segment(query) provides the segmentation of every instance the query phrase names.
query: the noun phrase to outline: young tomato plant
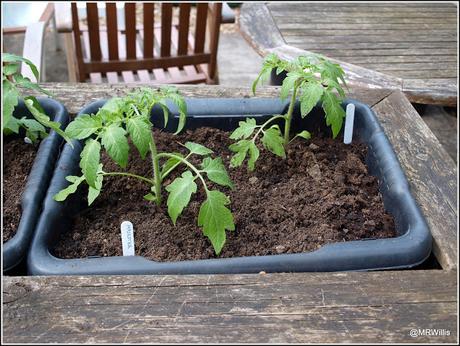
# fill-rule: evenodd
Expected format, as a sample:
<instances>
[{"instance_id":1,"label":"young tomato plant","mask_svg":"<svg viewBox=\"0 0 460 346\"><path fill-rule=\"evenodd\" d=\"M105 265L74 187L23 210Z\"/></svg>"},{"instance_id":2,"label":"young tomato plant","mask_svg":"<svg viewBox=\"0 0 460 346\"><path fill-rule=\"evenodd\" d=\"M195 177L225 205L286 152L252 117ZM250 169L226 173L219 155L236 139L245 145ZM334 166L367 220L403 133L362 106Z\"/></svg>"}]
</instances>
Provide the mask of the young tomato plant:
<instances>
[{"instance_id":1,"label":"young tomato plant","mask_svg":"<svg viewBox=\"0 0 460 346\"><path fill-rule=\"evenodd\" d=\"M52 96L47 91L41 88L38 84L33 82L28 78L21 75L20 70L20 64L24 63L28 65L38 82L39 79L39 73L35 65L29 60L19 56L7 53L2 53L2 62L5 64L2 69L3 106L2 115L2 132L6 135L14 133L18 134L20 128L24 128L26 136L30 141L35 142L40 138L45 138L47 135L46 128L51 128L69 141L71 141L60 128L61 124L50 120L34 96L24 96L20 93L22 89L29 89L38 91L49 96ZM25 117L17 118L13 115L14 108L18 105L18 100L23 97L25 105L35 119L29 119Z\"/></svg>"},{"instance_id":2,"label":"young tomato plant","mask_svg":"<svg viewBox=\"0 0 460 346\"><path fill-rule=\"evenodd\" d=\"M166 100L171 100L177 105L180 114L177 134L184 128L186 117L186 103L174 87L165 87L159 90L141 89L122 98L112 98L94 115L80 115L68 125L65 131L69 137L79 140L86 140L81 155L80 167L83 175L65 177L71 184L54 196L55 201L63 201L69 195L77 191L78 186L84 182L89 185L88 200L89 206L99 196L105 176L123 176L138 179L146 183L150 190L143 198L160 205L162 201L162 183L169 174L180 166L184 168L183 173L165 188L169 194L167 200L168 213L174 224L191 199L192 194L197 193L197 179L206 193L206 199L200 208L198 216L198 226L202 227L204 235L210 239L216 254L220 253L226 239L226 230L233 231L235 228L232 213L227 207L230 202L229 197L219 190L211 189L206 179L221 186L233 188L233 184L228 175L221 158L211 158L213 151L198 143L186 142L183 146L189 151L186 156L179 153L158 152L152 130L153 125L150 118L152 107L157 104L163 109L165 127L169 116ZM100 154L102 147L121 168L127 167L129 151L128 136L144 160L149 153L153 176L141 176L128 172L105 172L100 161ZM189 159L192 155L201 156L202 160L199 166L194 165Z\"/></svg>"},{"instance_id":3,"label":"young tomato plant","mask_svg":"<svg viewBox=\"0 0 460 346\"><path fill-rule=\"evenodd\" d=\"M239 122L239 126L229 137L238 141L229 147L235 154L231 160L231 167L239 167L248 155L248 170L253 170L260 153L257 143L258 136L262 136L260 141L265 148L276 155L285 159L286 155L285 150L290 142L298 137L309 139L312 135L307 131L302 131L291 137L291 125L294 107L298 97L300 104L300 110L302 118L308 115L317 103L321 100L325 115L326 125L331 127L333 138L337 136L342 127L345 114L341 104L345 96L341 83L345 86L344 72L338 64L334 64L320 55L300 56L291 62L281 59L276 54L270 54L265 58L261 71L252 86L252 90L255 95L257 84L267 79L273 69L278 74L286 70L287 75L282 84L280 94L281 99L287 99L291 95L289 106L286 115L275 114L264 123L258 126L255 119L249 118L244 121ZM277 120L284 121L284 135L278 124L272 124Z\"/></svg>"}]
</instances>

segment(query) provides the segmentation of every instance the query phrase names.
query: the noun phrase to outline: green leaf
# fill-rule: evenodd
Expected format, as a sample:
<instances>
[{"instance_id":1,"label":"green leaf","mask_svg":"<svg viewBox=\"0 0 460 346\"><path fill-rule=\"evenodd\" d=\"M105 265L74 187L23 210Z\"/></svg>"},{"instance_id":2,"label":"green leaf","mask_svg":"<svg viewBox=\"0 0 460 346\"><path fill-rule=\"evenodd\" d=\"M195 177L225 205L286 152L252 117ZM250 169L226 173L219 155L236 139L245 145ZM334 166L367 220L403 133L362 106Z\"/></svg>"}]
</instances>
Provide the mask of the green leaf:
<instances>
[{"instance_id":1,"label":"green leaf","mask_svg":"<svg viewBox=\"0 0 460 346\"><path fill-rule=\"evenodd\" d=\"M333 92L325 90L322 98L323 102L323 108L326 114L326 122L327 126L331 126L333 138L336 138L339 133L341 129L343 124L343 120L346 114L344 110L341 105L341 102Z\"/></svg>"},{"instance_id":2,"label":"green leaf","mask_svg":"<svg viewBox=\"0 0 460 346\"><path fill-rule=\"evenodd\" d=\"M36 98L32 96L24 97L24 102L26 106L33 116L39 122L44 126L52 129L56 132L68 142L71 147L73 147L70 137L60 128L61 124L58 122L51 121L49 117L45 114L43 109L40 105Z\"/></svg>"},{"instance_id":3,"label":"green leaf","mask_svg":"<svg viewBox=\"0 0 460 346\"><path fill-rule=\"evenodd\" d=\"M137 116L130 118L127 122L127 130L134 144L138 150L143 160L144 159L149 150L149 146L151 141L151 124L149 120L145 117L141 116Z\"/></svg>"},{"instance_id":4,"label":"green leaf","mask_svg":"<svg viewBox=\"0 0 460 346\"><path fill-rule=\"evenodd\" d=\"M259 157L260 152L254 142L251 142L250 146L249 147L249 154L248 167L249 171L253 171L255 168L255 163Z\"/></svg>"},{"instance_id":5,"label":"green leaf","mask_svg":"<svg viewBox=\"0 0 460 346\"><path fill-rule=\"evenodd\" d=\"M30 131L34 132L38 132L45 133L46 135L46 130L44 126L34 119L28 119L24 117L19 121L24 127Z\"/></svg>"},{"instance_id":6,"label":"green leaf","mask_svg":"<svg viewBox=\"0 0 460 346\"><path fill-rule=\"evenodd\" d=\"M229 177L221 158L220 157L213 159L208 157L203 160L202 165L202 169L207 175L210 180L218 184L223 186L227 186L233 189L233 184Z\"/></svg>"},{"instance_id":7,"label":"green leaf","mask_svg":"<svg viewBox=\"0 0 460 346\"><path fill-rule=\"evenodd\" d=\"M296 134L295 138L296 137L300 137L306 139L310 139L311 137L311 133L305 130L301 131L300 133Z\"/></svg>"},{"instance_id":8,"label":"green leaf","mask_svg":"<svg viewBox=\"0 0 460 346\"><path fill-rule=\"evenodd\" d=\"M164 121L164 127L166 127L168 123L169 117L169 110L165 102L161 100L160 100L159 104L163 111Z\"/></svg>"},{"instance_id":9,"label":"green leaf","mask_svg":"<svg viewBox=\"0 0 460 346\"><path fill-rule=\"evenodd\" d=\"M237 167L241 165L246 157L247 153L252 142L251 140L241 140L229 146L230 150L236 153L231 159L230 164L231 167Z\"/></svg>"},{"instance_id":10,"label":"green leaf","mask_svg":"<svg viewBox=\"0 0 460 346\"><path fill-rule=\"evenodd\" d=\"M119 165L123 168L127 168L126 167L128 160L129 145L126 136L125 138L126 131L121 127L117 124L112 124L108 127L103 130L101 138L102 140L101 142L104 147L111 158Z\"/></svg>"},{"instance_id":11,"label":"green leaf","mask_svg":"<svg viewBox=\"0 0 460 346\"><path fill-rule=\"evenodd\" d=\"M38 70L34 64L29 60L20 56L8 53L2 53L2 62L12 63L17 62L23 62L27 64L31 70L35 77L38 82L39 79L39 74Z\"/></svg>"},{"instance_id":12,"label":"green leaf","mask_svg":"<svg viewBox=\"0 0 460 346\"><path fill-rule=\"evenodd\" d=\"M144 194L143 198L148 201L155 201L156 199L155 195L151 194L153 193L149 193L145 195Z\"/></svg>"},{"instance_id":13,"label":"green leaf","mask_svg":"<svg viewBox=\"0 0 460 346\"><path fill-rule=\"evenodd\" d=\"M37 91L45 94L52 97L51 93L50 93L42 88L37 84L33 82L28 78L23 76L18 73L13 76L16 83L21 87Z\"/></svg>"},{"instance_id":14,"label":"green leaf","mask_svg":"<svg viewBox=\"0 0 460 346\"><path fill-rule=\"evenodd\" d=\"M198 226L203 227L203 232L210 240L214 249L216 254L219 255L225 243L226 237L225 230L233 231L235 228L233 216L230 210L226 207L230 202L229 198L221 192L216 190L207 192L207 198L203 204L201 205L198 217Z\"/></svg>"},{"instance_id":15,"label":"green leaf","mask_svg":"<svg viewBox=\"0 0 460 346\"><path fill-rule=\"evenodd\" d=\"M4 66L3 67L3 71L2 71L4 75L8 76L13 74L19 71L19 69L20 65L17 63L11 63Z\"/></svg>"},{"instance_id":16,"label":"green leaf","mask_svg":"<svg viewBox=\"0 0 460 346\"><path fill-rule=\"evenodd\" d=\"M56 201L63 201L71 194L75 193L77 190L79 185L85 180L84 176L79 177L73 176L67 176L66 178L71 184L64 189L60 191L52 197Z\"/></svg>"},{"instance_id":17,"label":"green leaf","mask_svg":"<svg viewBox=\"0 0 460 346\"><path fill-rule=\"evenodd\" d=\"M310 83L303 84L301 88L302 93L300 97L301 115L303 119L306 116L320 100L323 93L323 88L319 82L308 82Z\"/></svg>"},{"instance_id":18,"label":"green leaf","mask_svg":"<svg viewBox=\"0 0 460 346\"><path fill-rule=\"evenodd\" d=\"M163 165L161 171L161 178L163 179L167 174L170 170L171 170L181 162L179 159L172 157L170 157ZM182 158L183 156L182 154L178 153L173 153L173 154Z\"/></svg>"},{"instance_id":19,"label":"green leaf","mask_svg":"<svg viewBox=\"0 0 460 346\"><path fill-rule=\"evenodd\" d=\"M99 195L101 191L103 179L103 175L102 174L98 174L95 183L95 187L89 186L88 195L88 206L90 206ZM99 165L99 170L103 169L102 168L102 164Z\"/></svg>"},{"instance_id":20,"label":"green leaf","mask_svg":"<svg viewBox=\"0 0 460 346\"><path fill-rule=\"evenodd\" d=\"M293 90L294 89L295 83L300 76L297 72L290 72L286 74L288 75L287 76L283 81L280 92L280 97L282 100L286 99Z\"/></svg>"},{"instance_id":21,"label":"green leaf","mask_svg":"<svg viewBox=\"0 0 460 346\"><path fill-rule=\"evenodd\" d=\"M2 83L3 89L3 100L2 125L2 129L6 127L12 117L13 112L15 107L17 106L19 97L19 93L15 86L8 80L4 79Z\"/></svg>"},{"instance_id":22,"label":"green leaf","mask_svg":"<svg viewBox=\"0 0 460 346\"><path fill-rule=\"evenodd\" d=\"M183 129L185 125L186 122L187 106L185 101L178 91L177 88L173 87L164 87L160 90L163 92L165 98L168 98L172 100L174 104L178 107L179 113L179 120L178 127L175 133L176 134L180 133Z\"/></svg>"},{"instance_id":23,"label":"green leaf","mask_svg":"<svg viewBox=\"0 0 460 346\"><path fill-rule=\"evenodd\" d=\"M109 99L101 108L101 110L103 110L110 114L113 114L118 115L122 113L124 109L125 102L124 102L123 98L117 97L116 97Z\"/></svg>"},{"instance_id":24,"label":"green leaf","mask_svg":"<svg viewBox=\"0 0 460 346\"><path fill-rule=\"evenodd\" d=\"M271 66L263 66L259 74L252 84L252 88L251 89L254 95L255 95L257 85L260 83L265 82L270 77L272 68Z\"/></svg>"},{"instance_id":25,"label":"green leaf","mask_svg":"<svg viewBox=\"0 0 460 346\"><path fill-rule=\"evenodd\" d=\"M189 150L191 154L195 154L204 156L212 153L214 152L210 149L200 144L192 142L186 142L184 146Z\"/></svg>"},{"instance_id":26,"label":"green leaf","mask_svg":"<svg viewBox=\"0 0 460 346\"><path fill-rule=\"evenodd\" d=\"M183 210L188 204L190 200L192 193L196 193L197 189L196 183L194 182L195 178L190 171L185 171L182 176L177 178L170 184L165 188L169 193L167 203L168 209L168 213L172 220L175 225L177 217L181 214Z\"/></svg>"},{"instance_id":27,"label":"green leaf","mask_svg":"<svg viewBox=\"0 0 460 346\"><path fill-rule=\"evenodd\" d=\"M252 118L247 118L246 121L240 121L239 123L239 127L234 130L230 137L232 139L249 138L247 137L251 136L257 126L256 124L256 120Z\"/></svg>"},{"instance_id":28,"label":"green leaf","mask_svg":"<svg viewBox=\"0 0 460 346\"><path fill-rule=\"evenodd\" d=\"M10 131L17 134L19 133L19 129L21 125L21 124L20 120L14 117L10 117L8 123L4 124L3 131L6 134L10 133L7 131Z\"/></svg>"},{"instance_id":29,"label":"green leaf","mask_svg":"<svg viewBox=\"0 0 460 346\"><path fill-rule=\"evenodd\" d=\"M265 148L266 148L273 153L278 156L285 158L286 156L284 146L284 140L282 136L281 132L278 126L274 125L267 130L265 130L262 138L262 142Z\"/></svg>"},{"instance_id":30,"label":"green leaf","mask_svg":"<svg viewBox=\"0 0 460 346\"><path fill-rule=\"evenodd\" d=\"M80 140L88 137L97 131L97 130L103 126L100 120L87 114L84 114L77 117L66 127L65 132L69 137Z\"/></svg>"},{"instance_id":31,"label":"green leaf","mask_svg":"<svg viewBox=\"0 0 460 346\"><path fill-rule=\"evenodd\" d=\"M100 152L101 146L99 142L93 139L88 139L85 144L80 156L81 158L80 163L80 167L87 182L89 186L96 188L96 182L100 159Z\"/></svg>"}]
</instances>

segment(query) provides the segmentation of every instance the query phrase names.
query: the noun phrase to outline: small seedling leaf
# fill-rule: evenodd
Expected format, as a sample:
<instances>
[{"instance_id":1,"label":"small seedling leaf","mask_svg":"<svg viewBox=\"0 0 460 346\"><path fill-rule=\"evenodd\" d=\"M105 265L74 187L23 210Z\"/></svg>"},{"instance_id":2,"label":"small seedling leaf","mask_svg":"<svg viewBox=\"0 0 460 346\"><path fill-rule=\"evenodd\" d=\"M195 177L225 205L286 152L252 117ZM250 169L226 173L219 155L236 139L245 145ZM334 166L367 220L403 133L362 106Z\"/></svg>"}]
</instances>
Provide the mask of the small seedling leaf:
<instances>
[{"instance_id":1,"label":"small seedling leaf","mask_svg":"<svg viewBox=\"0 0 460 346\"><path fill-rule=\"evenodd\" d=\"M208 157L203 160L202 165L202 170L206 173L208 178L215 183L232 188L234 186L230 178L220 157L213 159Z\"/></svg>"},{"instance_id":2,"label":"small seedling leaf","mask_svg":"<svg viewBox=\"0 0 460 346\"><path fill-rule=\"evenodd\" d=\"M207 193L207 198L203 204L201 205L198 217L198 226L203 227L203 232L210 240L216 254L219 255L225 243L226 237L225 230L233 231L235 228L233 216L230 210L226 207L230 202L229 198L221 192L216 190L212 190Z\"/></svg>"},{"instance_id":3,"label":"small seedling leaf","mask_svg":"<svg viewBox=\"0 0 460 346\"><path fill-rule=\"evenodd\" d=\"M188 204L190 200L192 193L196 193L197 189L196 183L194 182L195 178L190 171L185 171L181 176L177 178L170 184L165 188L169 193L167 203L168 209L168 213L172 220L175 225L176 223L177 217L181 214L183 210Z\"/></svg>"},{"instance_id":4,"label":"small seedling leaf","mask_svg":"<svg viewBox=\"0 0 460 346\"><path fill-rule=\"evenodd\" d=\"M104 129L102 133L102 144L111 158L122 168L126 168L127 163L128 159L129 145L126 136L125 137L126 131L117 124L113 124Z\"/></svg>"},{"instance_id":5,"label":"small seedling leaf","mask_svg":"<svg viewBox=\"0 0 460 346\"><path fill-rule=\"evenodd\" d=\"M211 154L214 152L212 150L200 144L192 142L186 142L184 146L189 150L191 154L195 154L204 156L207 155Z\"/></svg>"}]
</instances>

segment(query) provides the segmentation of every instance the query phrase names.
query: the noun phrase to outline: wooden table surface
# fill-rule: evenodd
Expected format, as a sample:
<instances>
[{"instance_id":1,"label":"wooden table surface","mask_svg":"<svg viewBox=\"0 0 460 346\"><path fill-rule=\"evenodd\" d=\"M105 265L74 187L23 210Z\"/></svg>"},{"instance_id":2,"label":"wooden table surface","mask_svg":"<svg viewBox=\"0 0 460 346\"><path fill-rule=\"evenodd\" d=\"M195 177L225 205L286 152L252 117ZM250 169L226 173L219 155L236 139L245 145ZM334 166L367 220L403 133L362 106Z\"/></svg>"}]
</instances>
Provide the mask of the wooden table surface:
<instances>
[{"instance_id":1,"label":"wooden table surface","mask_svg":"<svg viewBox=\"0 0 460 346\"><path fill-rule=\"evenodd\" d=\"M318 273L287 273L232 275L137 276L3 277L3 342L109 342L113 343L160 342L422 342L454 342L458 340L457 321L457 196L456 166L402 92L385 89L363 89L352 86L349 96L369 104L375 112L396 152L399 160L408 177L414 195L428 221L434 240L434 254L443 269L368 272ZM74 114L86 104L97 99L123 94L133 86L117 85L51 84L43 85ZM182 93L190 97L251 97L249 88L201 86L178 86ZM257 93L258 97L278 97L278 87L264 87ZM426 334L425 329L441 330L436 336ZM412 328L425 334L413 337L409 334Z\"/></svg>"},{"instance_id":2,"label":"wooden table surface","mask_svg":"<svg viewBox=\"0 0 460 346\"><path fill-rule=\"evenodd\" d=\"M458 14L457 5L452 2L420 3L372 2L360 3L300 2L288 3L270 3L265 4L261 3L244 4L241 11L240 26L243 33L250 43L264 55L271 51L290 56L312 52L322 54L344 65L350 73L357 74L360 82L402 90L411 101L452 106L457 104L458 40L457 31Z\"/></svg>"}]
</instances>

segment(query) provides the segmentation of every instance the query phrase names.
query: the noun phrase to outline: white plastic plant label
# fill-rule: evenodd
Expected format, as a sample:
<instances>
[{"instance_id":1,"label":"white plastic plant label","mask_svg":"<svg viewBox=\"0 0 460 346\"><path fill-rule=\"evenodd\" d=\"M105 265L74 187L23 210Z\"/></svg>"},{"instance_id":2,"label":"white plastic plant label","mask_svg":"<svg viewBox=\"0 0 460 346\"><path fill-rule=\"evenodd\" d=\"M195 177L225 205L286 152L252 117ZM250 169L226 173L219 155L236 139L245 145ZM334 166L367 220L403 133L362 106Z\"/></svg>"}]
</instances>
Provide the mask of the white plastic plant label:
<instances>
[{"instance_id":1,"label":"white plastic plant label","mask_svg":"<svg viewBox=\"0 0 460 346\"><path fill-rule=\"evenodd\" d=\"M121 224L121 236L122 240L123 256L134 256L135 254L134 233L133 224L129 221L123 221Z\"/></svg>"},{"instance_id":2,"label":"white plastic plant label","mask_svg":"<svg viewBox=\"0 0 460 346\"><path fill-rule=\"evenodd\" d=\"M355 105L351 103L347 105L346 110L345 126L344 133L344 142L345 144L349 144L352 142L353 132L354 119L355 109Z\"/></svg>"}]
</instances>

